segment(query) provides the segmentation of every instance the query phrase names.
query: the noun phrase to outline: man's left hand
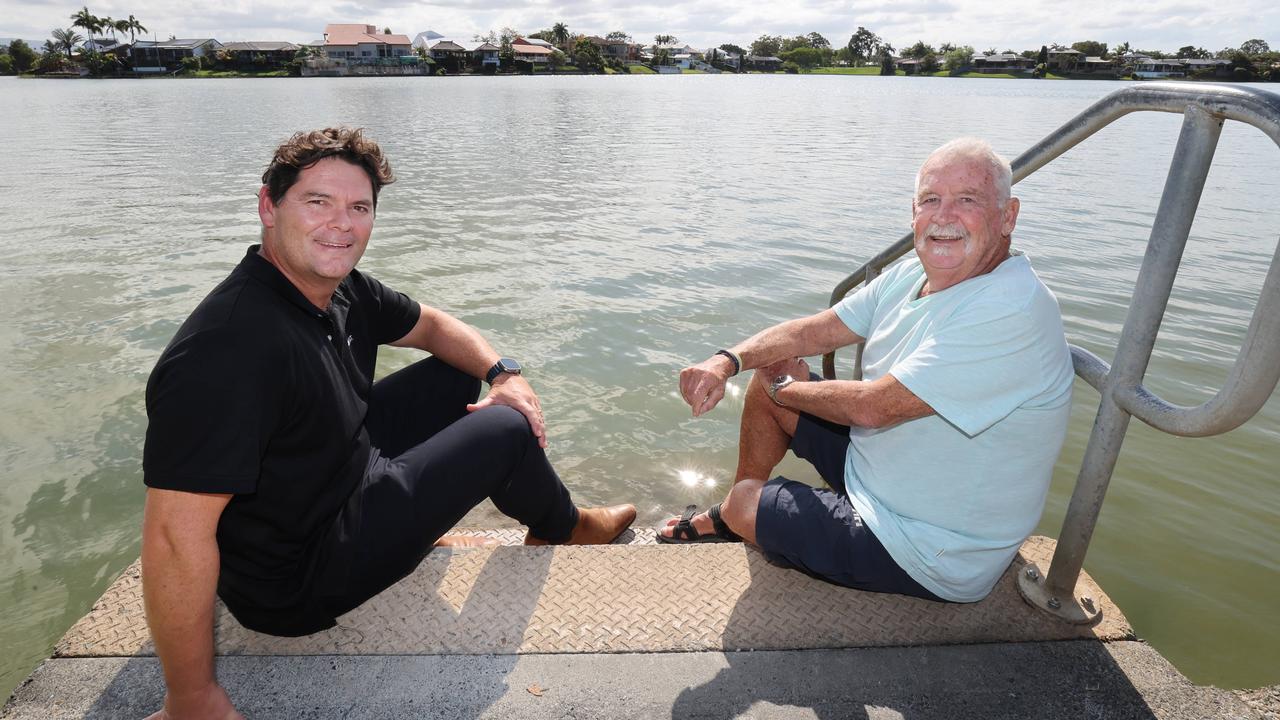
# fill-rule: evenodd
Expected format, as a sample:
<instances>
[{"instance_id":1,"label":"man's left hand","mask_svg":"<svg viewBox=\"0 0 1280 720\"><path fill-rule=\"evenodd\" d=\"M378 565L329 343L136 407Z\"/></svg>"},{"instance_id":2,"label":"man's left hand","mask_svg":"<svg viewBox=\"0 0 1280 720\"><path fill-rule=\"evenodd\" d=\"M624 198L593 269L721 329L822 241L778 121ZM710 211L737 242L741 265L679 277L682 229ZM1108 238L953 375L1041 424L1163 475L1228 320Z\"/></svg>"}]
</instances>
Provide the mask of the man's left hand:
<instances>
[{"instance_id":1,"label":"man's left hand","mask_svg":"<svg viewBox=\"0 0 1280 720\"><path fill-rule=\"evenodd\" d=\"M470 412L492 405L504 405L514 408L525 416L541 448L547 448L546 426L538 397L528 382L521 375L505 374L499 375L493 382L487 395L476 403L467 405L466 410Z\"/></svg>"}]
</instances>

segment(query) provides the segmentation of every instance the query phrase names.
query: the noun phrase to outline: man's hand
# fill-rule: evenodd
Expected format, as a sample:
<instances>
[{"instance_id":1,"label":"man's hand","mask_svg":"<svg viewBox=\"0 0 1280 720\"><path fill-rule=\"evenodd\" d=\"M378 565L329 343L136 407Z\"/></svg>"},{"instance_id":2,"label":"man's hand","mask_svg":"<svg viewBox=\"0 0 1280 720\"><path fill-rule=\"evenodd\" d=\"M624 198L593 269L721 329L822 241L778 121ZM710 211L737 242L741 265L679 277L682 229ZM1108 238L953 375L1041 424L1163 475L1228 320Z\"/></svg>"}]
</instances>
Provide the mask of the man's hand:
<instances>
[{"instance_id":1,"label":"man's hand","mask_svg":"<svg viewBox=\"0 0 1280 720\"><path fill-rule=\"evenodd\" d=\"M185 697L177 697L171 693L166 695L164 706L161 710L149 716L146 720L245 720L243 715L238 712L221 686L215 683L197 692Z\"/></svg>"},{"instance_id":2,"label":"man's hand","mask_svg":"<svg viewBox=\"0 0 1280 720\"><path fill-rule=\"evenodd\" d=\"M546 426L539 400L529 383L521 375L499 374L492 384L489 393L477 403L467 405L466 410L470 412L493 405L504 405L514 408L526 417L541 448L547 448Z\"/></svg>"},{"instance_id":3,"label":"man's hand","mask_svg":"<svg viewBox=\"0 0 1280 720\"><path fill-rule=\"evenodd\" d=\"M693 411L693 416L697 417L713 409L724 396L727 382L734 370L733 361L723 355L717 354L695 365L685 368L681 371L679 380L681 396Z\"/></svg>"}]
</instances>

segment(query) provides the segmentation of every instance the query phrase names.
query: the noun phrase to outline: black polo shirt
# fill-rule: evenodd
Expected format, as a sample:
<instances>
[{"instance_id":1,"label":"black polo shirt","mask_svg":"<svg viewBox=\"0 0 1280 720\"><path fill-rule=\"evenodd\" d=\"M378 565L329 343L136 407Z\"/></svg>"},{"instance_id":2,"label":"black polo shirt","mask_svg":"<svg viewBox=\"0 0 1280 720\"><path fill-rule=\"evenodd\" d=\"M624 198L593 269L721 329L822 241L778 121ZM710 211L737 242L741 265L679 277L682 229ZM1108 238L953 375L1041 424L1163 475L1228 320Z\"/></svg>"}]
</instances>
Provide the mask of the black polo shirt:
<instances>
[{"instance_id":1,"label":"black polo shirt","mask_svg":"<svg viewBox=\"0 0 1280 720\"><path fill-rule=\"evenodd\" d=\"M365 424L378 346L402 338L417 324L419 304L355 269L341 282L326 310L317 309L270 263L259 255L255 244L229 276L206 297L182 325L154 368L146 387L147 429L143 463L145 484L154 488L234 495L220 518L217 534L222 566L217 591L232 610L286 610L297 608L310 592L310 577L318 561L317 550L341 508L362 480L372 453Z\"/></svg>"}]
</instances>

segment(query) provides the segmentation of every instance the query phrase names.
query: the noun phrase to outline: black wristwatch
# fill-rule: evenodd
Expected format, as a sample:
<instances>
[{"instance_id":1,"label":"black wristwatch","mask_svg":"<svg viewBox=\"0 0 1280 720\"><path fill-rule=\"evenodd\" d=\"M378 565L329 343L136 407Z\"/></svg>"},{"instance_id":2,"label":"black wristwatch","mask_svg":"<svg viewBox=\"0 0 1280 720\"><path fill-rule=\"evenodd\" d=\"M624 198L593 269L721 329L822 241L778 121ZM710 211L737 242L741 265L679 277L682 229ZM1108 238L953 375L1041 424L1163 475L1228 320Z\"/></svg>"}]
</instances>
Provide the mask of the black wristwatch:
<instances>
[{"instance_id":1,"label":"black wristwatch","mask_svg":"<svg viewBox=\"0 0 1280 720\"><path fill-rule=\"evenodd\" d=\"M496 364L489 369L485 377L485 382L491 385L498 376L505 373L507 374L520 375L522 372L522 365L517 361L510 358L500 358Z\"/></svg>"}]
</instances>

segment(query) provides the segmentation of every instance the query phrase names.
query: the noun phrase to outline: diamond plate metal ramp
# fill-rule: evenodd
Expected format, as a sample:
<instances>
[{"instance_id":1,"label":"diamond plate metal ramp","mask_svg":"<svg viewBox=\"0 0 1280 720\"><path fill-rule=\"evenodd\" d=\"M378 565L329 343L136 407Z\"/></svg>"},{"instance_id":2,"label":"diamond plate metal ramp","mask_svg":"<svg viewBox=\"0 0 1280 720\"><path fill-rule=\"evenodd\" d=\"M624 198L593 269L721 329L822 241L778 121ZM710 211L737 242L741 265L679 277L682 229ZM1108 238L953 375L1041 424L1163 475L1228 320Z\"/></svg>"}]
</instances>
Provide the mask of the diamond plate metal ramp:
<instances>
[{"instance_id":1,"label":"diamond plate metal ramp","mask_svg":"<svg viewBox=\"0 0 1280 720\"><path fill-rule=\"evenodd\" d=\"M1081 638L1132 639L1132 630L1120 611L1088 577L1082 578L1101 608L1102 620L1092 626L1071 626L1029 607L1018 594L1014 576L1029 560L1045 566L1052 555L1053 540L1031 537L988 599L975 604L947 604L840 588L767 563L760 552L740 544L658 546L643 533L628 545L540 548L503 546L434 550L409 577L340 619L337 628L303 638L275 638L244 629L219 605L214 627L219 655L391 655L649 652L835 648L1036 641ZM140 573L137 564L130 567L58 644L54 657L153 655L142 610Z\"/></svg>"}]
</instances>

